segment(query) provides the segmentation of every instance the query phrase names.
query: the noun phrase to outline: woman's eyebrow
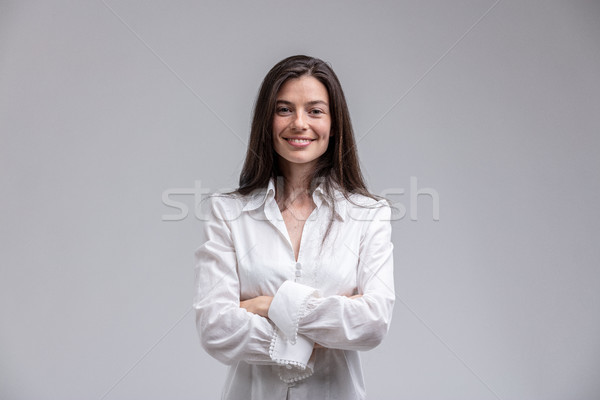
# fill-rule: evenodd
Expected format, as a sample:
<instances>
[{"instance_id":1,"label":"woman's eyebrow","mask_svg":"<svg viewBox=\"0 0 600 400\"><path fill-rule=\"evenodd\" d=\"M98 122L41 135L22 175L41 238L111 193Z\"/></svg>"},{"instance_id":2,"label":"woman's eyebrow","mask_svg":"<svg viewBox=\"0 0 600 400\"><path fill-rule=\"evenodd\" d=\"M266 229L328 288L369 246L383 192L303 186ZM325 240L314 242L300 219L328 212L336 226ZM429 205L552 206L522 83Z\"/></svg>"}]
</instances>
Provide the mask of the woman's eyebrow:
<instances>
[{"instance_id":1,"label":"woman's eyebrow","mask_svg":"<svg viewBox=\"0 0 600 400\"><path fill-rule=\"evenodd\" d=\"M310 101L305 104L306 105L310 106L318 104L322 104L328 107L328 103L322 100L312 100L314 101ZM289 105L293 105L293 103L289 101L280 99L275 101L278 103Z\"/></svg>"}]
</instances>

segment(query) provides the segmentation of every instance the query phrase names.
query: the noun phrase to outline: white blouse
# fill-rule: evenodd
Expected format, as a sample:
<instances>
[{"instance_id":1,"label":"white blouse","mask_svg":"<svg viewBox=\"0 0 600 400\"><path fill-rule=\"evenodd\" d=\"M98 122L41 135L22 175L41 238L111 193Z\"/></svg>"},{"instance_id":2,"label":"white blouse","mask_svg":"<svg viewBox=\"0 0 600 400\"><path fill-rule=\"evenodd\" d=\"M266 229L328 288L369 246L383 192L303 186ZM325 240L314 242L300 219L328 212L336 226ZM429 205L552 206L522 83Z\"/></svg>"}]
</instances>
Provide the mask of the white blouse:
<instances>
[{"instance_id":1,"label":"white blouse","mask_svg":"<svg viewBox=\"0 0 600 400\"><path fill-rule=\"evenodd\" d=\"M222 399L344 399L364 399L366 395L359 352L374 348L380 343L389 329L395 297L393 274L393 245L391 241L391 210L385 200L377 201L354 193L350 198L360 206L353 205L336 189L335 212L324 195L322 186L318 186L312 194L316 207L305 222L297 262L285 223L275 199L275 183L272 178L267 188L247 196L230 196L214 195L207 198L207 213L204 229L206 241L196 251L194 307L196 311L196 321L202 347L213 357L230 366L223 391ZM267 319L240 307L240 301L261 295L274 296ZM321 250L321 242L333 214L334 223ZM315 342L325 347L313 349ZM348 298L355 294L363 294L358 298Z\"/></svg>"}]
</instances>

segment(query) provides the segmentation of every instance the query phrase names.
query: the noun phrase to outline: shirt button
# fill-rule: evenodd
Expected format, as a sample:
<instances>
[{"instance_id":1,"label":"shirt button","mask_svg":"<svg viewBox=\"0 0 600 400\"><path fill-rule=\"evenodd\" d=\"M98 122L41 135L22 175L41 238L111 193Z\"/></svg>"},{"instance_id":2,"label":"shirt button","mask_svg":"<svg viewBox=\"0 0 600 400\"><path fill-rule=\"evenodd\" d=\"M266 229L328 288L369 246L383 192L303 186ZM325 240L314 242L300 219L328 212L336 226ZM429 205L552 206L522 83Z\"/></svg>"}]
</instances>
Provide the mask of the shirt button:
<instances>
[{"instance_id":1,"label":"shirt button","mask_svg":"<svg viewBox=\"0 0 600 400\"><path fill-rule=\"evenodd\" d=\"M298 270L295 272L295 276L297 277L300 277L302 273L300 270Z\"/></svg>"},{"instance_id":2,"label":"shirt button","mask_svg":"<svg viewBox=\"0 0 600 400\"><path fill-rule=\"evenodd\" d=\"M302 265L300 264L302 263L298 262L296 264L296 268L297 270L301 270Z\"/></svg>"},{"instance_id":3,"label":"shirt button","mask_svg":"<svg viewBox=\"0 0 600 400\"><path fill-rule=\"evenodd\" d=\"M288 369L292 369L292 366L289 364L287 364L286 367Z\"/></svg>"}]
</instances>

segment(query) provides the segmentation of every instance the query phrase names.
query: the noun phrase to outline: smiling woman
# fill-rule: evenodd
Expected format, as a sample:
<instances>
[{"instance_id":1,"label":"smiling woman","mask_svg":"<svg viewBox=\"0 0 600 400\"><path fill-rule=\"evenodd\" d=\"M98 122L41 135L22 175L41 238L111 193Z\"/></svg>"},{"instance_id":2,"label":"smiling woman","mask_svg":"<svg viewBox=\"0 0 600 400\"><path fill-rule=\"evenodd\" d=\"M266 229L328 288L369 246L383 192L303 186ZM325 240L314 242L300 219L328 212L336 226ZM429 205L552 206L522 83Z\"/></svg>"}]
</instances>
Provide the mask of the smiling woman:
<instances>
[{"instance_id":1,"label":"smiling woman","mask_svg":"<svg viewBox=\"0 0 600 400\"><path fill-rule=\"evenodd\" d=\"M305 56L292 56L276 64L264 79L256 103L247 154L236 191L208 197L211 214L204 226L206 241L196 251L196 294L194 302L198 332L202 346L211 356L230 366L223 393L223 399L365 399L365 392L359 351L372 349L380 343L389 329L395 297L393 277L393 245L391 241L390 206L386 199L368 192L361 173L349 113L341 86L333 70L322 60Z\"/></svg>"},{"instance_id":2,"label":"smiling woman","mask_svg":"<svg viewBox=\"0 0 600 400\"><path fill-rule=\"evenodd\" d=\"M273 138L275 151L288 162L299 164L307 171L313 169L319 157L325 153L329 144L331 123L328 102L328 93L326 87L314 77L305 75L295 79L291 79L284 83L277 94L276 111L273 122Z\"/></svg>"}]
</instances>

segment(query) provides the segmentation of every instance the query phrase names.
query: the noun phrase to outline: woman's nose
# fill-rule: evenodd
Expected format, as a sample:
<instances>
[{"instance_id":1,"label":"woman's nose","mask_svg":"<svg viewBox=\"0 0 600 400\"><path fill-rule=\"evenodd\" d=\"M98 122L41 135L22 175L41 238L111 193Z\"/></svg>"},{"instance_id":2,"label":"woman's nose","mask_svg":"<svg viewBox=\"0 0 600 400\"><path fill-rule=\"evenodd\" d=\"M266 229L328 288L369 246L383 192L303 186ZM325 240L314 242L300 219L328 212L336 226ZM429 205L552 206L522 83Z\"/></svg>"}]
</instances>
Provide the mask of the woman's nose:
<instances>
[{"instance_id":1,"label":"woman's nose","mask_svg":"<svg viewBox=\"0 0 600 400\"><path fill-rule=\"evenodd\" d=\"M292 122L292 128L296 130L306 130L307 126L305 117L302 112L298 112L300 113L296 113L296 115Z\"/></svg>"}]
</instances>

